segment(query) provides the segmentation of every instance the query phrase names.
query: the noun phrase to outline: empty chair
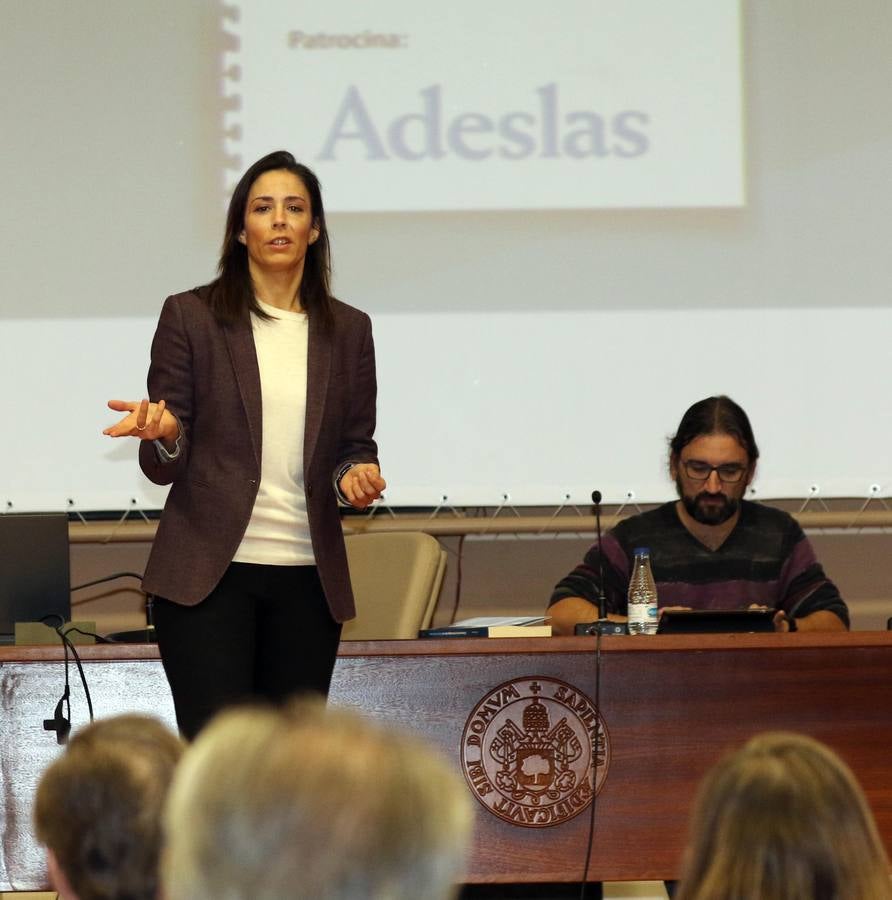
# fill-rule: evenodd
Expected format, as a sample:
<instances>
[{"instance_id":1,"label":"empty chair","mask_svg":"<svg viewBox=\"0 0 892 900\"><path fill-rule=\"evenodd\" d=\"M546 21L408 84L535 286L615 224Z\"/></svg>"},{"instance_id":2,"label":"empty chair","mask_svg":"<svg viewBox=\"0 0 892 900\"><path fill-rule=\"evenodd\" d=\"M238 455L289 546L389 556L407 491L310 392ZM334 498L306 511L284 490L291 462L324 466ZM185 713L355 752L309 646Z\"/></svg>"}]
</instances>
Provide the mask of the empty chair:
<instances>
[{"instance_id":1,"label":"empty chair","mask_svg":"<svg viewBox=\"0 0 892 900\"><path fill-rule=\"evenodd\" d=\"M349 535L345 538L349 569L356 601L357 617L343 625L342 640L408 639L417 637L419 629L428 627L433 615L445 571L446 553L435 538L419 531Z\"/></svg>"}]
</instances>

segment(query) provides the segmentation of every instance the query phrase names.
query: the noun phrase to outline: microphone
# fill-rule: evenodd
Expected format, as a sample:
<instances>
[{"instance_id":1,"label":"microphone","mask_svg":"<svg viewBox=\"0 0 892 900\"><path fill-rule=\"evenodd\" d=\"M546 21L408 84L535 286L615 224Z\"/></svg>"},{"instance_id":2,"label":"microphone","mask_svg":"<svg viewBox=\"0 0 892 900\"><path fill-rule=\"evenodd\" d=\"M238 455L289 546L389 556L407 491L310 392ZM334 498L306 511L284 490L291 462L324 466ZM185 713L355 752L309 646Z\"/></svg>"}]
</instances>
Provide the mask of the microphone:
<instances>
[{"instance_id":1,"label":"microphone","mask_svg":"<svg viewBox=\"0 0 892 900\"><path fill-rule=\"evenodd\" d=\"M53 719L43 719L43 729L47 731L56 732L56 737L57 743L61 745L66 743L71 729L71 722L69 717L66 717L63 711L63 704L67 704L69 699L69 688L67 684L64 693L57 703L54 712Z\"/></svg>"},{"instance_id":2,"label":"microphone","mask_svg":"<svg viewBox=\"0 0 892 900\"><path fill-rule=\"evenodd\" d=\"M599 576L598 613L599 621L606 621L606 599L604 585L604 570L602 546L602 537L600 517L600 507L602 496L600 491L594 490L591 496L595 511L597 544L598 548Z\"/></svg>"},{"instance_id":3,"label":"microphone","mask_svg":"<svg viewBox=\"0 0 892 900\"><path fill-rule=\"evenodd\" d=\"M598 490L593 490L591 497L594 507L596 523L596 532L598 552L598 571L599 587L597 604L598 608L598 620L594 622L577 624L574 628L574 634L578 635L615 634L626 634L626 626L622 623L609 620L606 613L606 603L604 569L600 515L600 507L603 494Z\"/></svg>"}]
</instances>

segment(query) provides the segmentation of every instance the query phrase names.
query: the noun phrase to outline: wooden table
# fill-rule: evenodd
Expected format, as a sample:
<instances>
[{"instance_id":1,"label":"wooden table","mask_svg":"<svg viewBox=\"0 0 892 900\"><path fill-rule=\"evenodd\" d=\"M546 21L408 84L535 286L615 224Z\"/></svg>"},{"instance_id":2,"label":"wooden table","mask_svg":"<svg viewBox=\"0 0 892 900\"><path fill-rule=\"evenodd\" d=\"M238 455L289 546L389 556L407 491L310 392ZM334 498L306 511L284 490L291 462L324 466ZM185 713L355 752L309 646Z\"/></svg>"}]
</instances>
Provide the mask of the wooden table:
<instances>
[{"instance_id":1,"label":"wooden table","mask_svg":"<svg viewBox=\"0 0 892 900\"><path fill-rule=\"evenodd\" d=\"M589 779L596 699L603 728L590 877L597 880L651 880L677 877L690 803L702 774L723 752L768 729L793 729L823 740L843 756L863 784L888 850L892 850L892 633L858 632L847 634L736 635L603 637L597 659L595 638L359 642L342 644L332 688L332 700L427 737L463 770L477 810L476 830L466 878L470 882L561 882L581 879L590 826ZM35 890L45 885L42 853L31 831L30 808L39 774L60 750L42 720L51 718L65 681L60 651L55 648L0 648L0 789L3 799L0 827L0 890ZM129 711L153 712L173 724L173 708L155 647L128 645L83 648L84 666L97 717ZM75 668L70 669L74 726L85 724L88 715Z\"/></svg>"}]
</instances>

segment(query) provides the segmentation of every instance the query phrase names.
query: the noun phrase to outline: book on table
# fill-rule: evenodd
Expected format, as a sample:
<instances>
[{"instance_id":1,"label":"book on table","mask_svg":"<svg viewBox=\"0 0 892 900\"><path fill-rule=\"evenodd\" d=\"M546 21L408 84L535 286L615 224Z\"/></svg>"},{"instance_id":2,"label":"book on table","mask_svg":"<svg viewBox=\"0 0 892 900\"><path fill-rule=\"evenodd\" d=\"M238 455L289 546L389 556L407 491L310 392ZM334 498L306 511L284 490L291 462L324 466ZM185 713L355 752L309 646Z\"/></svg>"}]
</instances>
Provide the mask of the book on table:
<instances>
[{"instance_id":1,"label":"book on table","mask_svg":"<svg viewBox=\"0 0 892 900\"><path fill-rule=\"evenodd\" d=\"M548 618L540 616L485 616L461 620L446 626L424 629L419 632L419 637L426 638L469 637L551 637L553 628L548 622Z\"/></svg>"}]
</instances>

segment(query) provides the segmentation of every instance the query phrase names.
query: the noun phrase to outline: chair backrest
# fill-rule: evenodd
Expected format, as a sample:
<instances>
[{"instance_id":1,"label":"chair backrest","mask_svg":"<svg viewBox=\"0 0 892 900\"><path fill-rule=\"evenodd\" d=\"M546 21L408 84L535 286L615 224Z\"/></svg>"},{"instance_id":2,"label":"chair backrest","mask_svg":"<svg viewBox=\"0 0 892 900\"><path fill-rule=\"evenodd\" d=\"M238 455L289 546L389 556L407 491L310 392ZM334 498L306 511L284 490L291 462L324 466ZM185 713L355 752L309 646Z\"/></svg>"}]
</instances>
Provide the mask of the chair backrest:
<instances>
[{"instance_id":1,"label":"chair backrest","mask_svg":"<svg viewBox=\"0 0 892 900\"><path fill-rule=\"evenodd\" d=\"M446 553L434 537L420 532L395 532L351 535L345 537L349 569L357 608L356 618L344 624L341 640L417 639L419 629L428 627L432 620L445 570Z\"/></svg>"}]
</instances>

